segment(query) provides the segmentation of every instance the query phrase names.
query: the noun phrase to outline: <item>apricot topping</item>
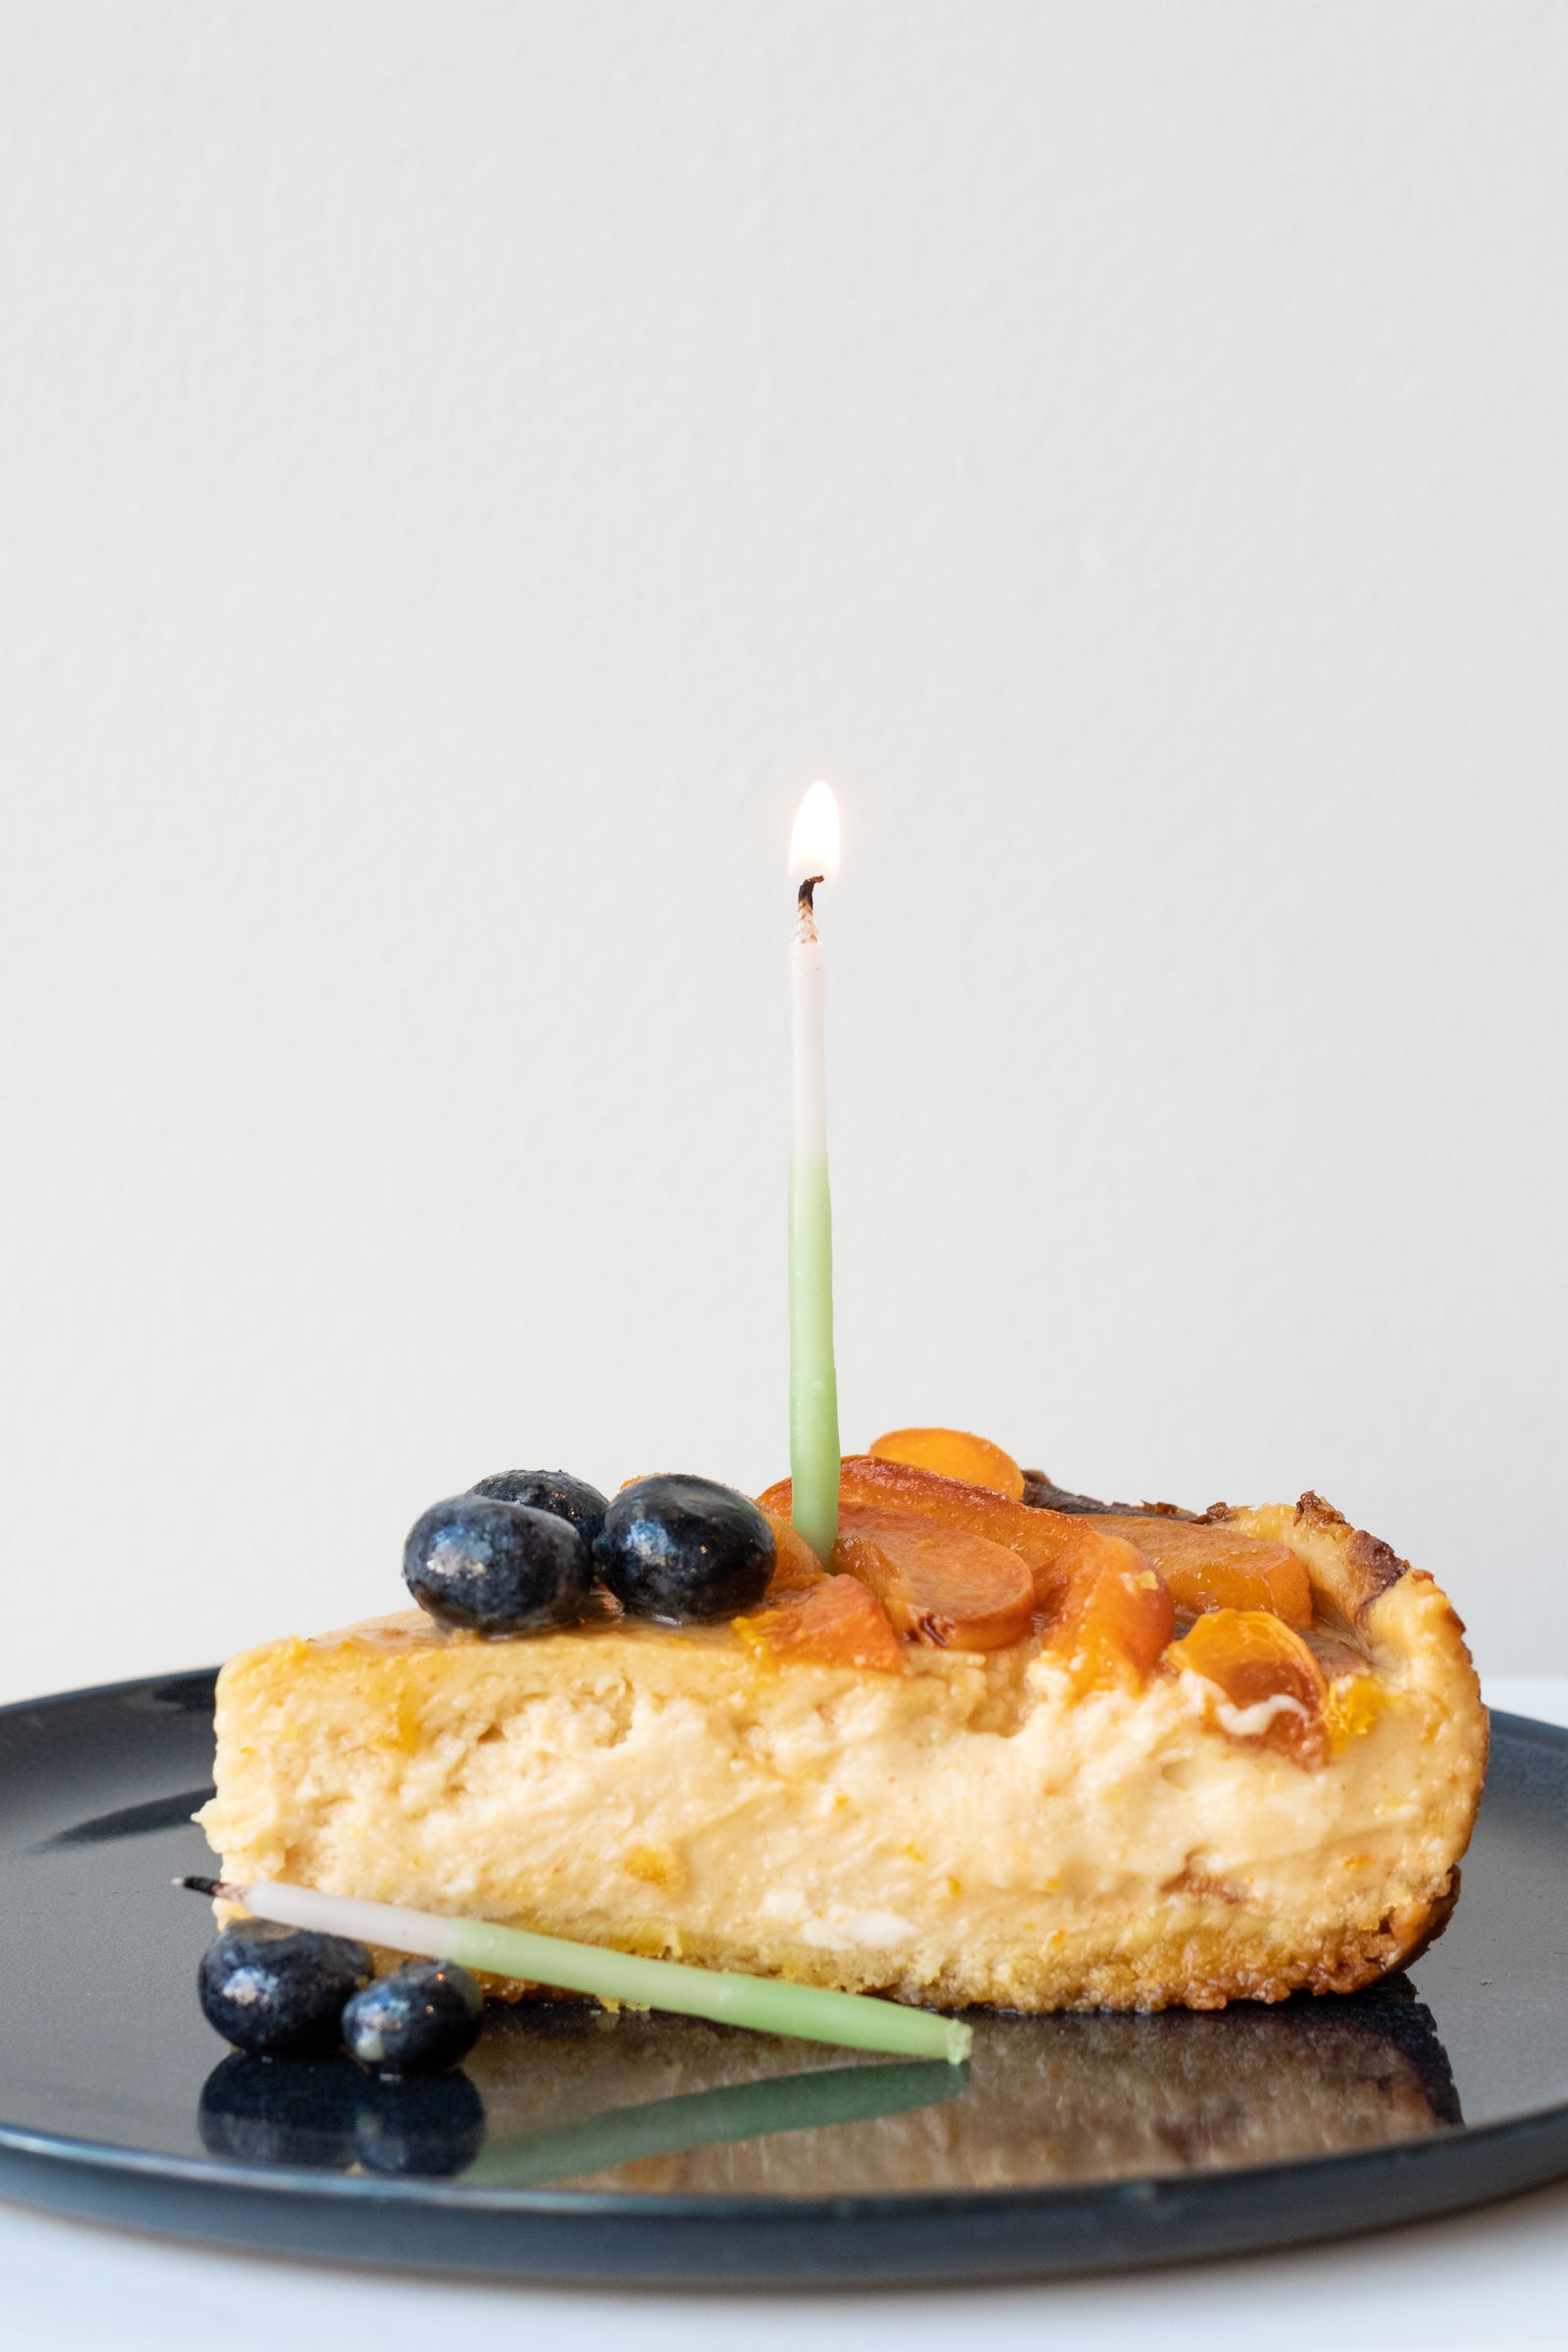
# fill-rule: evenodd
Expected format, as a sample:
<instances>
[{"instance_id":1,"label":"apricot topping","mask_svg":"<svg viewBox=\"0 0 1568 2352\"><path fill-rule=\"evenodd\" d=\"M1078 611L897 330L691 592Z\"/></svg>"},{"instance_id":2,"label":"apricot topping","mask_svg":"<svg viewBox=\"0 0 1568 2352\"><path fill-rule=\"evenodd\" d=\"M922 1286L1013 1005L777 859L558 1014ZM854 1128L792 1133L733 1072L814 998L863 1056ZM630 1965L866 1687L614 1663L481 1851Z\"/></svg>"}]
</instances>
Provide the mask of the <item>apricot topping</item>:
<instances>
[{"instance_id":1,"label":"apricot topping","mask_svg":"<svg viewBox=\"0 0 1568 2352\"><path fill-rule=\"evenodd\" d=\"M1298 1634L1267 1610L1220 1608L1206 1611L1169 1651L1171 1663L1188 1668L1214 1688L1225 1703L1230 1716L1220 1715L1221 1727L1237 1739L1258 1741L1307 1768L1325 1763L1329 1751L1323 1715L1329 1688L1318 1659Z\"/></svg>"},{"instance_id":2,"label":"apricot topping","mask_svg":"<svg viewBox=\"0 0 1568 2352\"><path fill-rule=\"evenodd\" d=\"M900 1645L889 1618L870 1589L852 1576L827 1576L819 1571L816 1585L787 1594L777 1606L734 1621L735 1632L753 1648L769 1659L792 1658L805 1662L897 1671L901 1663Z\"/></svg>"},{"instance_id":3,"label":"apricot topping","mask_svg":"<svg viewBox=\"0 0 1568 2352\"><path fill-rule=\"evenodd\" d=\"M1123 1538L1084 1529L1077 1554L1070 1567L1065 1598L1046 1642L1047 1652L1067 1666L1075 1685L1082 1690L1119 1687L1137 1691L1145 1688L1175 1629L1172 1598L1158 1570Z\"/></svg>"},{"instance_id":4,"label":"apricot topping","mask_svg":"<svg viewBox=\"0 0 1568 2352\"><path fill-rule=\"evenodd\" d=\"M1025 1490L1022 1469L1008 1454L991 1442L969 1433L942 1428L913 1428L895 1431L875 1439L867 1450L872 1457L933 1471L954 1480L999 1493L1008 1501L1019 1502Z\"/></svg>"},{"instance_id":5,"label":"apricot topping","mask_svg":"<svg viewBox=\"0 0 1568 2352\"><path fill-rule=\"evenodd\" d=\"M1303 1631L1312 1625L1312 1596L1306 1566L1285 1544L1264 1541L1221 1524L1185 1522L1156 1516L1106 1515L1096 1524L1130 1541L1160 1569L1178 1605L1199 1612L1221 1608L1269 1611Z\"/></svg>"},{"instance_id":6,"label":"apricot topping","mask_svg":"<svg viewBox=\"0 0 1568 2352\"><path fill-rule=\"evenodd\" d=\"M897 1633L927 1645L975 1650L1001 1649L1022 1639L1031 1632L1035 1597L1033 1580L1024 1562L1004 1546L961 1529L938 1525L914 1515L851 1506L841 1510L840 1533L832 1560L836 1571L858 1579L876 1595Z\"/></svg>"},{"instance_id":7,"label":"apricot topping","mask_svg":"<svg viewBox=\"0 0 1568 2352\"><path fill-rule=\"evenodd\" d=\"M794 1528L787 1516L764 1510L775 1537L775 1565L763 1599L773 1601L788 1593L808 1591L826 1581L826 1574L812 1549Z\"/></svg>"},{"instance_id":8,"label":"apricot topping","mask_svg":"<svg viewBox=\"0 0 1568 2352\"><path fill-rule=\"evenodd\" d=\"M1083 1534L1082 1519L1007 1500L993 1490L960 1481L929 1469L870 1456L850 1456L841 1462L841 1511L866 1509L917 1516L978 1537L1010 1550L1031 1569L1039 1599L1058 1590L1066 1572L1057 1564ZM766 1512L788 1517L792 1486L784 1479L759 1497Z\"/></svg>"}]
</instances>

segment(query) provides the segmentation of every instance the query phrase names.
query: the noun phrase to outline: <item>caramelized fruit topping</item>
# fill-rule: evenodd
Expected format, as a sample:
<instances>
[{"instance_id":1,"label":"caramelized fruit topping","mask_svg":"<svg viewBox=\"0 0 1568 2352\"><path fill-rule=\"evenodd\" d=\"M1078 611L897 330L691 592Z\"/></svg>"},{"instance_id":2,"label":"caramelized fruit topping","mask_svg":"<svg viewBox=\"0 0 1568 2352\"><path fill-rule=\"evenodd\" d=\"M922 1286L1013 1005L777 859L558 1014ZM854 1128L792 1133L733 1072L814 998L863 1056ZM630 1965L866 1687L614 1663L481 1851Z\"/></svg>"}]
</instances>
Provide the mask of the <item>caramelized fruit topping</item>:
<instances>
[{"instance_id":1,"label":"caramelized fruit topping","mask_svg":"<svg viewBox=\"0 0 1568 2352\"><path fill-rule=\"evenodd\" d=\"M974 1648L1005 1646L1031 1630L1019 1581L1008 1582L999 1552L1029 1570L1035 1604L1055 1612L1045 1647L1071 1665L1078 1688L1143 1688L1174 1635L1176 1607L1209 1620L1256 1617L1281 1638L1255 1637L1246 1656L1269 1659L1277 1676L1308 1660L1307 1696L1325 1686L1321 1669L1294 1629L1312 1629L1312 1596L1305 1564L1289 1547L1218 1523L1180 1521L1158 1515L1077 1515L1025 1504L978 1479L980 1456L1001 1451L962 1432L892 1432L868 1455L845 1457L841 1465L841 1538L832 1565L861 1578L881 1598L895 1629L906 1638ZM1309 1717L1321 1727L1321 1706L1278 1679L1259 1694L1299 1703L1271 1709L1271 1743L1309 1760L1314 1735L1300 1728ZM1182 1643L1172 1657L1201 1672L1206 1641L1218 1661L1233 1658L1237 1644L1206 1635L1190 1654ZM786 1479L760 1498L777 1528L788 1526L792 1488ZM971 1476L954 1476L961 1457Z\"/></svg>"},{"instance_id":2,"label":"caramelized fruit topping","mask_svg":"<svg viewBox=\"0 0 1568 2352\"><path fill-rule=\"evenodd\" d=\"M1221 1725L1233 1737L1259 1742L1308 1768L1326 1762L1328 1747L1323 1711L1329 1688L1319 1662L1305 1642L1276 1616L1264 1610L1220 1608L1203 1613L1170 1652L1170 1662L1187 1667L1212 1685L1235 1711L1232 1721Z\"/></svg>"},{"instance_id":3,"label":"caramelized fruit topping","mask_svg":"<svg viewBox=\"0 0 1568 2352\"><path fill-rule=\"evenodd\" d=\"M1022 1639L1031 1632L1035 1599L1033 1579L1025 1563L1002 1545L962 1529L937 1526L915 1515L852 1506L842 1510L839 1540L833 1556L835 1569L859 1581L876 1595L897 1633L927 1645L974 1650L1000 1649Z\"/></svg>"},{"instance_id":4,"label":"caramelized fruit topping","mask_svg":"<svg viewBox=\"0 0 1568 2352\"><path fill-rule=\"evenodd\" d=\"M873 1441L868 1450L871 1457L932 1471L951 1479L998 1493L1010 1502L1020 1501L1024 1492L1024 1475L1018 1464L997 1445L970 1433L941 1428L913 1428L890 1432Z\"/></svg>"},{"instance_id":5,"label":"caramelized fruit topping","mask_svg":"<svg viewBox=\"0 0 1568 2352\"><path fill-rule=\"evenodd\" d=\"M1267 1542L1220 1524L1184 1522L1152 1516L1100 1517L1098 1525L1128 1540L1160 1569L1178 1605L1198 1613L1215 1609L1267 1610L1303 1631L1312 1623L1312 1600L1307 1569L1299 1557L1283 1544Z\"/></svg>"},{"instance_id":6,"label":"caramelized fruit topping","mask_svg":"<svg viewBox=\"0 0 1568 2352\"><path fill-rule=\"evenodd\" d=\"M1113 1688L1141 1690L1147 1684L1175 1630L1172 1597L1158 1570L1126 1540L1095 1529L1082 1532L1078 1552L1070 1563L1065 1597L1048 1638L1046 1651L1066 1665L1080 1690Z\"/></svg>"},{"instance_id":7,"label":"caramelized fruit topping","mask_svg":"<svg viewBox=\"0 0 1568 2352\"><path fill-rule=\"evenodd\" d=\"M788 1593L808 1591L827 1581L826 1574L812 1549L792 1526L788 1517L765 1509L764 1514L773 1530L775 1541L775 1565L764 1598L773 1601Z\"/></svg>"},{"instance_id":8,"label":"caramelized fruit topping","mask_svg":"<svg viewBox=\"0 0 1568 2352\"><path fill-rule=\"evenodd\" d=\"M818 1569L816 1585L788 1593L777 1606L734 1621L737 1634L752 1647L769 1659L790 1658L805 1662L897 1671L901 1664L900 1646L891 1622L874 1593L853 1576L827 1576Z\"/></svg>"},{"instance_id":9,"label":"caramelized fruit topping","mask_svg":"<svg viewBox=\"0 0 1568 2352\"><path fill-rule=\"evenodd\" d=\"M1007 1500L995 1492L919 1467L869 1456L850 1456L841 1463L841 1511L867 1509L921 1517L986 1540L1015 1553L1033 1572L1037 1598L1059 1591L1066 1570L1058 1565L1082 1536L1082 1519ZM785 1479L759 1498L766 1511L788 1517L791 1505L791 1484Z\"/></svg>"}]
</instances>

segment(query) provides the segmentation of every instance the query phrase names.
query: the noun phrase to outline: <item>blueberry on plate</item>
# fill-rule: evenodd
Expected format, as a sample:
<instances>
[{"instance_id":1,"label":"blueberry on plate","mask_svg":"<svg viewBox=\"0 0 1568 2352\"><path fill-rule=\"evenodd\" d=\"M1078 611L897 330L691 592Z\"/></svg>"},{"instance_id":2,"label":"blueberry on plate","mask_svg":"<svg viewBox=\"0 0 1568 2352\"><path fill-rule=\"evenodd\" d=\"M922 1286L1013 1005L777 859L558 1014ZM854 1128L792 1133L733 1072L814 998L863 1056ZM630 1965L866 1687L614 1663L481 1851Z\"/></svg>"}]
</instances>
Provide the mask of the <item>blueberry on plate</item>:
<instances>
[{"instance_id":1,"label":"blueberry on plate","mask_svg":"<svg viewBox=\"0 0 1568 2352\"><path fill-rule=\"evenodd\" d=\"M599 1533L607 1506L607 1497L587 1483L562 1471L511 1470L482 1479L469 1491L476 1494L555 1514L575 1526L590 1547Z\"/></svg>"},{"instance_id":2,"label":"blueberry on plate","mask_svg":"<svg viewBox=\"0 0 1568 2352\"><path fill-rule=\"evenodd\" d=\"M579 1532L563 1516L469 1493L432 1505L416 1523L405 1544L404 1577L412 1595L423 1609L446 1624L491 1636L526 1633L575 1621L581 1614L594 1581L590 1551Z\"/></svg>"},{"instance_id":3,"label":"blueberry on plate","mask_svg":"<svg viewBox=\"0 0 1568 2352\"><path fill-rule=\"evenodd\" d=\"M347 2003L342 2020L343 2037L353 2057L380 2075L435 2074L453 2066L470 2050L480 2031L483 1998L471 1974L452 1962L426 1959L413 1962L366 1986Z\"/></svg>"},{"instance_id":4,"label":"blueberry on plate","mask_svg":"<svg viewBox=\"0 0 1568 2352\"><path fill-rule=\"evenodd\" d=\"M369 1981L372 1971L369 1951L357 1941L259 1921L248 1921L225 1928L205 1951L197 1973L200 2003L209 2023L229 2042L257 2057L318 2057L339 2048L343 2010L351 1995Z\"/></svg>"},{"instance_id":5,"label":"blueberry on plate","mask_svg":"<svg viewBox=\"0 0 1568 2352\"><path fill-rule=\"evenodd\" d=\"M693 1475L657 1475L632 1483L611 1501L593 1554L598 1573L628 1613L675 1622L724 1618L750 1607L761 1598L773 1570L776 1546L772 1531L760 1510L740 1492Z\"/></svg>"}]
</instances>

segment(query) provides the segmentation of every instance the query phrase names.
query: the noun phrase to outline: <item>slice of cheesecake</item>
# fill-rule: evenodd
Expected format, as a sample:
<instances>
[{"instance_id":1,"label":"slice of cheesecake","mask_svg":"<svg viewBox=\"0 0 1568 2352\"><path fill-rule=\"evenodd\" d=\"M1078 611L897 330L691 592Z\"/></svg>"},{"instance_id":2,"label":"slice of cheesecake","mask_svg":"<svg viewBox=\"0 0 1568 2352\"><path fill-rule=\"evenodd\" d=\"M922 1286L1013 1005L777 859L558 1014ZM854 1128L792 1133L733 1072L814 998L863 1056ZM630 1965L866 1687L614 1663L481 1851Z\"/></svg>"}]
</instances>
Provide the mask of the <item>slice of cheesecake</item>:
<instances>
[{"instance_id":1,"label":"slice of cheesecake","mask_svg":"<svg viewBox=\"0 0 1568 2352\"><path fill-rule=\"evenodd\" d=\"M695 1962L946 2006L984 2003L1019 2010L1194 2007L1359 1987L1406 1959L1446 1918L1485 1776L1487 1722L1459 1622L1437 1585L1309 1494L1298 1504L1208 1515L1046 1508L897 1463L845 1463L844 1537L831 1580L786 1542L766 1601L731 1623L670 1627L622 1618L608 1601L572 1628L499 1642L449 1632L417 1611L245 1652L219 1679L217 1795L199 1817L229 1881L279 1880Z\"/></svg>"}]
</instances>

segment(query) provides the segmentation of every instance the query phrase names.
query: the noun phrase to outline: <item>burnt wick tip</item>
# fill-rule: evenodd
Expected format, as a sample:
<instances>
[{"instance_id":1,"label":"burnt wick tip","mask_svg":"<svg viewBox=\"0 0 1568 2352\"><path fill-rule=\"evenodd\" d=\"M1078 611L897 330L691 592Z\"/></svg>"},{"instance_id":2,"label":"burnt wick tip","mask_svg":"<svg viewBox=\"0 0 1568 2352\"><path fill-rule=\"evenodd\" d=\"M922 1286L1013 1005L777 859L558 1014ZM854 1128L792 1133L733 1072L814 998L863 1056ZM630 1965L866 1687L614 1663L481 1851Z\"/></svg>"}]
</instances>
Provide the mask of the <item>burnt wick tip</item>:
<instances>
[{"instance_id":1,"label":"burnt wick tip","mask_svg":"<svg viewBox=\"0 0 1568 2352\"><path fill-rule=\"evenodd\" d=\"M178 1887L198 1892L211 1898L216 1897L222 1891L222 1883L213 1878L193 1875L174 1878L172 1884Z\"/></svg>"},{"instance_id":2,"label":"burnt wick tip","mask_svg":"<svg viewBox=\"0 0 1568 2352\"><path fill-rule=\"evenodd\" d=\"M798 887L798 906L803 911L814 912L814 888L825 878L821 873L805 878Z\"/></svg>"}]
</instances>

